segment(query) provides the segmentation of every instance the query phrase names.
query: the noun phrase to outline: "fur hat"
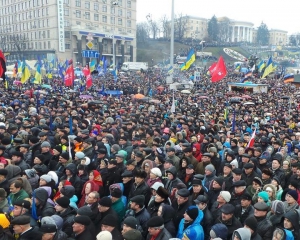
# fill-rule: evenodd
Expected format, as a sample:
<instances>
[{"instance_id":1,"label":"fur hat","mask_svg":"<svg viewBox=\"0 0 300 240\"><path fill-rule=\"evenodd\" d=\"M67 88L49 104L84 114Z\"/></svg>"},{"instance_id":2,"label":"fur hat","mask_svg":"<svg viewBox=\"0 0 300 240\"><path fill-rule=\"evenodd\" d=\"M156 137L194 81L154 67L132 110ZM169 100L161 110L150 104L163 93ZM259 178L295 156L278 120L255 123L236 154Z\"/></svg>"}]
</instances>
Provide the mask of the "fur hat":
<instances>
[{"instance_id":1,"label":"fur hat","mask_svg":"<svg viewBox=\"0 0 300 240\"><path fill-rule=\"evenodd\" d=\"M163 187L159 187L156 192L156 194L160 196L161 198L168 199L169 195L168 191Z\"/></svg>"}]
</instances>

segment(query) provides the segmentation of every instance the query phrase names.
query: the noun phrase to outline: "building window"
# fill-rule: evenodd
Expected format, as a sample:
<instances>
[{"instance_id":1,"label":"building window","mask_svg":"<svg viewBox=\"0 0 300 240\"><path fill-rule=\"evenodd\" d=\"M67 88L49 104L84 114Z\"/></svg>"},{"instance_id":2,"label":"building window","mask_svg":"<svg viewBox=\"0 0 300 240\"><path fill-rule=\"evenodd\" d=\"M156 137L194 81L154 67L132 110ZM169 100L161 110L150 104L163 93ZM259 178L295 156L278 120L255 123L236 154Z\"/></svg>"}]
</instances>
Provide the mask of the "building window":
<instances>
[{"instance_id":1,"label":"building window","mask_svg":"<svg viewBox=\"0 0 300 240\"><path fill-rule=\"evenodd\" d=\"M122 9L119 9L118 12L118 16L121 17L122 17Z\"/></svg>"},{"instance_id":2,"label":"building window","mask_svg":"<svg viewBox=\"0 0 300 240\"><path fill-rule=\"evenodd\" d=\"M103 5L102 8L102 12L107 12L107 5Z\"/></svg>"},{"instance_id":3,"label":"building window","mask_svg":"<svg viewBox=\"0 0 300 240\"><path fill-rule=\"evenodd\" d=\"M69 16L69 9L64 9L64 14L65 16Z\"/></svg>"},{"instance_id":4,"label":"building window","mask_svg":"<svg viewBox=\"0 0 300 240\"><path fill-rule=\"evenodd\" d=\"M81 18L81 11L77 10L76 11L76 16L77 18Z\"/></svg>"},{"instance_id":5,"label":"building window","mask_svg":"<svg viewBox=\"0 0 300 240\"><path fill-rule=\"evenodd\" d=\"M111 14L115 14L115 7L111 7Z\"/></svg>"},{"instance_id":6,"label":"building window","mask_svg":"<svg viewBox=\"0 0 300 240\"><path fill-rule=\"evenodd\" d=\"M118 21L118 25L122 25L122 19L119 18Z\"/></svg>"},{"instance_id":7,"label":"building window","mask_svg":"<svg viewBox=\"0 0 300 240\"><path fill-rule=\"evenodd\" d=\"M69 0L64 0L64 4L69 4Z\"/></svg>"},{"instance_id":8,"label":"building window","mask_svg":"<svg viewBox=\"0 0 300 240\"><path fill-rule=\"evenodd\" d=\"M70 31L65 31L65 38L70 38L71 36Z\"/></svg>"},{"instance_id":9,"label":"building window","mask_svg":"<svg viewBox=\"0 0 300 240\"><path fill-rule=\"evenodd\" d=\"M122 6L122 0L118 0L118 6Z\"/></svg>"},{"instance_id":10,"label":"building window","mask_svg":"<svg viewBox=\"0 0 300 240\"><path fill-rule=\"evenodd\" d=\"M44 49L46 49L46 44L48 43L44 42Z\"/></svg>"},{"instance_id":11,"label":"building window","mask_svg":"<svg viewBox=\"0 0 300 240\"><path fill-rule=\"evenodd\" d=\"M65 49L71 49L71 44L70 43L66 43L65 45Z\"/></svg>"},{"instance_id":12,"label":"building window","mask_svg":"<svg viewBox=\"0 0 300 240\"><path fill-rule=\"evenodd\" d=\"M90 2L85 2L85 9L90 9Z\"/></svg>"},{"instance_id":13,"label":"building window","mask_svg":"<svg viewBox=\"0 0 300 240\"><path fill-rule=\"evenodd\" d=\"M102 18L102 22L107 23L107 16L103 15Z\"/></svg>"},{"instance_id":14,"label":"building window","mask_svg":"<svg viewBox=\"0 0 300 240\"><path fill-rule=\"evenodd\" d=\"M130 8L131 8L131 0L128 0L127 3L127 7Z\"/></svg>"},{"instance_id":15,"label":"building window","mask_svg":"<svg viewBox=\"0 0 300 240\"><path fill-rule=\"evenodd\" d=\"M52 48L51 47L51 43L52 42L48 41L48 49Z\"/></svg>"},{"instance_id":16,"label":"building window","mask_svg":"<svg viewBox=\"0 0 300 240\"><path fill-rule=\"evenodd\" d=\"M94 3L94 10L99 10L99 3Z\"/></svg>"},{"instance_id":17,"label":"building window","mask_svg":"<svg viewBox=\"0 0 300 240\"><path fill-rule=\"evenodd\" d=\"M127 27L129 27L130 29L131 25L131 20L127 20Z\"/></svg>"},{"instance_id":18,"label":"building window","mask_svg":"<svg viewBox=\"0 0 300 240\"><path fill-rule=\"evenodd\" d=\"M47 30L47 37L50 38L50 30Z\"/></svg>"},{"instance_id":19,"label":"building window","mask_svg":"<svg viewBox=\"0 0 300 240\"><path fill-rule=\"evenodd\" d=\"M81 7L81 0L76 0L75 3L76 8L77 7Z\"/></svg>"},{"instance_id":20,"label":"building window","mask_svg":"<svg viewBox=\"0 0 300 240\"><path fill-rule=\"evenodd\" d=\"M94 21L99 21L99 14L94 14Z\"/></svg>"},{"instance_id":21,"label":"building window","mask_svg":"<svg viewBox=\"0 0 300 240\"><path fill-rule=\"evenodd\" d=\"M69 21L64 21L64 25L65 27L69 27L70 25Z\"/></svg>"},{"instance_id":22,"label":"building window","mask_svg":"<svg viewBox=\"0 0 300 240\"><path fill-rule=\"evenodd\" d=\"M127 18L131 18L131 11L127 11Z\"/></svg>"},{"instance_id":23,"label":"building window","mask_svg":"<svg viewBox=\"0 0 300 240\"><path fill-rule=\"evenodd\" d=\"M115 24L115 17L111 17L111 24Z\"/></svg>"},{"instance_id":24,"label":"building window","mask_svg":"<svg viewBox=\"0 0 300 240\"><path fill-rule=\"evenodd\" d=\"M90 13L89 12L85 12L85 19L89 20L90 18Z\"/></svg>"}]
</instances>

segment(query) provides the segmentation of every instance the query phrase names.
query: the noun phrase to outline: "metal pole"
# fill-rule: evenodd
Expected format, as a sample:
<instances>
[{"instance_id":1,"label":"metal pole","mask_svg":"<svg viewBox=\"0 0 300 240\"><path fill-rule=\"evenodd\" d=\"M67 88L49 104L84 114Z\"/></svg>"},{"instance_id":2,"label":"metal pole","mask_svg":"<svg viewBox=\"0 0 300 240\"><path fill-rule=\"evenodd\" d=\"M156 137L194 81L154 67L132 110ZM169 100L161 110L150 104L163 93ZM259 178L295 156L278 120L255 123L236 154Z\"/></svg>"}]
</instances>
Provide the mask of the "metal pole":
<instances>
[{"instance_id":1,"label":"metal pole","mask_svg":"<svg viewBox=\"0 0 300 240\"><path fill-rule=\"evenodd\" d=\"M115 28L116 14L115 15L116 8L113 2L113 5L112 5L114 9L114 15L113 30L112 38L113 46L113 69L114 71L116 66L115 63L116 59L115 58L115 40L114 42L115 34Z\"/></svg>"},{"instance_id":2,"label":"metal pole","mask_svg":"<svg viewBox=\"0 0 300 240\"><path fill-rule=\"evenodd\" d=\"M172 4L171 19L171 36L170 53L170 64L172 68L174 64L174 0L172 0ZM170 76L173 77L173 74Z\"/></svg>"}]
</instances>

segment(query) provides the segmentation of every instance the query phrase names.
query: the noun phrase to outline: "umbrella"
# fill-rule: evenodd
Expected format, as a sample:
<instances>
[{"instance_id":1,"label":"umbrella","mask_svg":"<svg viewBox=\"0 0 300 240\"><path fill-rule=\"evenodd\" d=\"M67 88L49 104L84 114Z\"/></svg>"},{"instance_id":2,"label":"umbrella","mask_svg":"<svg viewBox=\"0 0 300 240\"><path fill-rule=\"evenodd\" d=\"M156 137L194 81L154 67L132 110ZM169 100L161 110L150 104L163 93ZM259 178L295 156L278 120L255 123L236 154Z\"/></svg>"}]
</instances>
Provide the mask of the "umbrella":
<instances>
[{"instance_id":1,"label":"umbrella","mask_svg":"<svg viewBox=\"0 0 300 240\"><path fill-rule=\"evenodd\" d=\"M43 88L50 89L52 89L51 85L45 84L44 84L40 86Z\"/></svg>"},{"instance_id":2,"label":"umbrella","mask_svg":"<svg viewBox=\"0 0 300 240\"><path fill-rule=\"evenodd\" d=\"M243 95L240 97L247 99L251 99L251 96L247 95Z\"/></svg>"},{"instance_id":3,"label":"umbrella","mask_svg":"<svg viewBox=\"0 0 300 240\"><path fill-rule=\"evenodd\" d=\"M283 97L280 98L282 99L289 99L291 97L287 96L283 96Z\"/></svg>"},{"instance_id":4,"label":"umbrella","mask_svg":"<svg viewBox=\"0 0 300 240\"><path fill-rule=\"evenodd\" d=\"M230 101L230 103L240 103L240 99L236 98L231 98Z\"/></svg>"},{"instance_id":5,"label":"umbrella","mask_svg":"<svg viewBox=\"0 0 300 240\"><path fill-rule=\"evenodd\" d=\"M146 97L142 94L135 94L133 97L133 98L137 99L141 99Z\"/></svg>"},{"instance_id":6,"label":"umbrella","mask_svg":"<svg viewBox=\"0 0 300 240\"><path fill-rule=\"evenodd\" d=\"M89 95L80 95L79 97L82 99L93 99L93 96Z\"/></svg>"},{"instance_id":7,"label":"umbrella","mask_svg":"<svg viewBox=\"0 0 300 240\"><path fill-rule=\"evenodd\" d=\"M246 102L242 105L255 105L255 103L251 102Z\"/></svg>"},{"instance_id":8,"label":"umbrella","mask_svg":"<svg viewBox=\"0 0 300 240\"><path fill-rule=\"evenodd\" d=\"M182 90L181 93L185 94L189 94L192 93L188 90Z\"/></svg>"},{"instance_id":9,"label":"umbrella","mask_svg":"<svg viewBox=\"0 0 300 240\"><path fill-rule=\"evenodd\" d=\"M47 94L49 93L43 90L35 90L34 93L35 94L39 93L40 94Z\"/></svg>"},{"instance_id":10,"label":"umbrella","mask_svg":"<svg viewBox=\"0 0 300 240\"><path fill-rule=\"evenodd\" d=\"M152 103L156 103L157 104L161 102L160 100L156 99L152 99L148 102Z\"/></svg>"},{"instance_id":11,"label":"umbrella","mask_svg":"<svg viewBox=\"0 0 300 240\"><path fill-rule=\"evenodd\" d=\"M66 92L72 93L76 93L78 91L72 90L67 90Z\"/></svg>"},{"instance_id":12,"label":"umbrella","mask_svg":"<svg viewBox=\"0 0 300 240\"><path fill-rule=\"evenodd\" d=\"M198 98L203 99L208 99L210 97L205 96L201 96Z\"/></svg>"},{"instance_id":13,"label":"umbrella","mask_svg":"<svg viewBox=\"0 0 300 240\"><path fill-rule=\"evenodd\" d=\"M22 84L21 81L17 81L17 80L12 83L16 85L21 85Z\"/></svg>"}]
</instances>

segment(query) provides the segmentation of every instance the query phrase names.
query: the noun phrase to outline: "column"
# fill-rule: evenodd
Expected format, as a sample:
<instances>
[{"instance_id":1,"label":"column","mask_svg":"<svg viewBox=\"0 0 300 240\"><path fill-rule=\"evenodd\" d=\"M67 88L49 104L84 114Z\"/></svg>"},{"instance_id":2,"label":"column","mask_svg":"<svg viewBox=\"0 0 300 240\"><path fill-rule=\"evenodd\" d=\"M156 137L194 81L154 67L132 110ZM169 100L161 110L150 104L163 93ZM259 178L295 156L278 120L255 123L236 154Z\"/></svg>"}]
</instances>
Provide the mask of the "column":
<instances>
[{"instance_id":1,"label":"column","mask_svg":"<svg viewBox=\"0 0 300 240\"><path fill-rule=\"evenodd\" d=\"M232 31L231 42L234 42L235 28L235 26L232 26Z\"/></svg>"},{"instance_id":2,"label":"column","mask_svg":"<svg viewBox=\"0 0 300 240\"><path fill-rule=\"evenodd\" d=\"M238 43L240 40L240 26L236 26L238 27L237 40Z\"/></svg>"},{"instance_id":3,"label":"column","mask_svg":"<svg viewBox=\"0 0 300 240\"><path fill-rule=\"evenodd\" d=\"M243 27L243 35L242 40L245 41L245 27Z\"/></svg>"},{"instance_id":4,"label":"column","mask_svg":"<svg viewBox=\"0 0 300 240\"><path fill-rule=\"evenodd\" d=\"M82 57L82 43L81 38L77 38L77 50L78 52L76 62L78 62L82 64L83 63L82 60L83 60Z\"/></svg>"},{"instance_id":5,"label":"column","mask_svg":"<svg viewBox=\"0 0 300 240\"><path fill-rule=\"evenodd\" d=\"M131 44L130 49L130 62L134 61L133 60L133 47Z\"/></svg>"},{"instance_id":6,"label":"column","mask_svg":"<svg viewBox=\"0 0 300 240\"><path fill-rule=\"evenodd\" d=\"M251 28L250 31L250 43L254 42L253 41L253 28Z\"/></svg>"}]
</instances>

